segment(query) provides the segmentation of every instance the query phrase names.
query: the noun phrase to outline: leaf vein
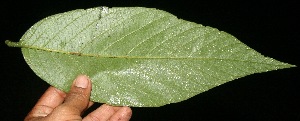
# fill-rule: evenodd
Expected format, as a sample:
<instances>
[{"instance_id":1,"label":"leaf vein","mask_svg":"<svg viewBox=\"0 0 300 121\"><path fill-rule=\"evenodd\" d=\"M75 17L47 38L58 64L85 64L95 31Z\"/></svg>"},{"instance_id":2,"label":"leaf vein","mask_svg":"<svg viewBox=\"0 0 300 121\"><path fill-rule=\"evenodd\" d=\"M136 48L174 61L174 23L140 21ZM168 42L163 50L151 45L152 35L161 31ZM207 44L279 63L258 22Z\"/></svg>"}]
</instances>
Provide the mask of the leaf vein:
<instances>
[{"instance_id":1,"label":"leaf vein","mask_svg":"<svg viewBox=\"0 0 300 121\"><path fill-rule=\"evenodd\" d=\"M62 27L62 29L58 30L55 35L53 35L51 39L48 40L50 41L46 41L48 42L43 45L45 48L50 42L54 42L50 40L52 40L60 34L58 33L61 33L69 27L69 25L70 25L76 21L77 20L85 16L89 15L90 14L86 14L82 13L81 15L75 18L66 25L67 26ZM77 33L76 35L78 35Z\"/></svg>"},{"instance_id":2,"label":"leaf vein","mask_svg":"<svg viewBox=\"0 0 300 121\"><path fill-rule=\"evenodd\" d=\"M166 39L162 41L160 41L162 42L158 44L151 49L149 51L146 55L153 55L151 53L158 47L162 45L160 44L162 44L168 40L174 37L171 37ZM181 21L177 23L170 27L165 29L166 31L166 29L170 29L178 26L182 24L183 24L185 23ZM164 31L160 32L161 33ZM175 34L174 36L176 36ZM154 37L154 36L153 35L153 37Z\"/></svg>"},{"instance_id":3,"label":"leaf vein","mask_svg":"<svg viewBox=\"0 0 300 121\"><path fill-rule=\"evenodd\" d=\"M171 27L169 26L165 28L164 28L159 31L155 31L155 34L152 35L147 37L148 38L144 39L139 43L134 46L136 47L133 47L129 52L128 51L126 55L128 55L135 49L147 41L151 38L159 34L169 28ZM170 16L165 16L161 18L154 21L157 21L164 18L168 17ZM153 20L152 24L154 22Z\"/></svg>"},{"instance_id":4,"label":"leaf vein","mask_svg":"<svg viewBox=\"0 0 300 121\"><path fill-rule=\"evenodd\" d=\"M102 37L100 36L107 32L109 32L109 30L110 30L120 25L121 25L122 22L130 18L131 17L128 17L124 19L120 19L123 21L121 22L118 24L117 24L109 29L106 30L94 37L93 37L91 41L80 48L81 51L89 45L94 43L95 40L98 40L99 37ZM115 14L111 14L113 13L111 12L105 16L108 17L108 15L113 15ZM113 12L115 13L116 13L122 10L118 10L118 11Z\"/></svg>"},{"instance_id":5,"label":"leaf vein","mask_svg":"<svg viewBox=\"0 0 300 121\"><path fill-rule=\"evenodd\" d=\"M111 47L118 42L125 38L125 37L130 35L138 31L149 24L151 23L147 23L147 24L139 28L134 30L123 36L118 39L110 44L105 48L101 51L106 51L107 49ZM134 16L135 16L146 13L148 11L145 11L135 14L128 18L128 19L133 17Z\"/></svg>"},{"instance_id":6,"label":"leaf vein","mask_svg":"<svg viewBox=\"0 0 300 121\"><path fill-rule=\"evenodd\" d=\"M35 29L32 33L30 37L28 37L28 39L32 38L33 35L35 35L35 33L38 29L36 28L40 28L41 25L45 23L43 22L46 22L46 20L43 20L38 23L41 23L36 26L35 27L34 25ZM40 37L47 32L44 32L48 29L44 29L42 33L41 31L42 34L41 34L33 41L31 45L33 46L39 39L37 38L41 38ZM55 17L53 16L51 16L49 17L45 18L48 19ZM62 15L60 15L57 19L61 18L62 17L64 16Z\"/></svg>"}]
</instances>

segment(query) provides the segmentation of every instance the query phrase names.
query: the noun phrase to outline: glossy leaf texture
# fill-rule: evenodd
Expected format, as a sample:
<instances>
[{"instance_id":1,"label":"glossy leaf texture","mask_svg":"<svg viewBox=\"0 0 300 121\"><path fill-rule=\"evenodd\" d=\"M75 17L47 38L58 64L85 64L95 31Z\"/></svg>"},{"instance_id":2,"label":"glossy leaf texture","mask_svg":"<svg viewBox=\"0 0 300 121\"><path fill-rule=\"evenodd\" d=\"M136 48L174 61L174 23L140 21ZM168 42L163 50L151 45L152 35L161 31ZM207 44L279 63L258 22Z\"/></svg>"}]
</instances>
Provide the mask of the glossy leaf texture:
<instances>
[{"instance_id":1,"label":"glossy leaf texture","mask_svg":"<svg viewBox=\"0 0 300 121\"><path fill-rule=\"evenodd\" d=\"M86 74L91 78L93 87L92 88L91 100L98 102L121 106L146 107L155 107L182 101L192 97L200 93L227 82L250 74L285 68L293 67L293 65L287 64L262 55L244 44L231 35L225 32L216 29L180 19L170 13L152 8L132 7L118 7L114 8L100 7L86 9L80 9L54 15L41 20L34 25L26 32L18 43L6 41L9 46L21 47L25 60L35 73L49 84L68 92L70 86L77 75L82 74Z\"/></svg>"}]
</instances>

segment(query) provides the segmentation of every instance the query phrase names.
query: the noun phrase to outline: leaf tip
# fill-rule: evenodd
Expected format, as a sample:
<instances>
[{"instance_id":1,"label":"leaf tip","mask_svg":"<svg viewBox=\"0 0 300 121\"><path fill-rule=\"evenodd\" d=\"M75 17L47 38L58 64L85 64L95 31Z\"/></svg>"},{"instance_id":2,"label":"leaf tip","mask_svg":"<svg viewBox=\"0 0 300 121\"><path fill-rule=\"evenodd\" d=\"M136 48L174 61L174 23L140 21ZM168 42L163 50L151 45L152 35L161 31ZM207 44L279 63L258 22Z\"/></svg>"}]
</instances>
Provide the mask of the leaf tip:
<instances>
[{"instance_id":1,"label":"leaf tip","mask_svg":"<svg viewBox=\"0 0 300 121\"><path fill-rule=\"evenodd\" d=\"M283 63L282 67L278 68L279 69L292 68L297 67L297 65L295 65L287 63Z\"/></svg>"},{"instance_id":2,"label":"leaf tip","mask_svg":"<svg viewBox=\"0 0 300 121\"><path fill-rule=\"evenodd\" d=\"M289 64L289 68L296 67L298 66L296 65Z\"/></svg>"},{"instance_id":3,"label":"leaf tip","mask_svg":"<svg viewBox=\"0 0 300 121\"><path fill-rule=\"evenodd\" d=\"M20 43L18 42L13 42L9 40L6 40L5 43L7 45L10 47L21 47Z\"/></svg>"}]
</instances>

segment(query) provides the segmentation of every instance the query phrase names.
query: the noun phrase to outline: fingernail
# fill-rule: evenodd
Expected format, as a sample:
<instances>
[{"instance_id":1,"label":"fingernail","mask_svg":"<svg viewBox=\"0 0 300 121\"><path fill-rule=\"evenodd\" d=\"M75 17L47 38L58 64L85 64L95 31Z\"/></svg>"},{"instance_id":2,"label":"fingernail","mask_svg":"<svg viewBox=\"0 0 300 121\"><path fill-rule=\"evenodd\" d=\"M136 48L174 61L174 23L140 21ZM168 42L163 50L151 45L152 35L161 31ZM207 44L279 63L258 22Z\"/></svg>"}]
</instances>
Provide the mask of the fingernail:
<instances>
[{"instance_id":1,"label":"fingernail","mask_svg":"<svg viewBox=\"0 0 300 121\"><path fill-rule=\"evenodd\" d=\"M80 77L79 75L75 81L75 86L78 87L83 88L87 88L88 86L88 82L89 84L88 80L89 81L86 76L81 75Z\"/></svg>"}]
</instances>

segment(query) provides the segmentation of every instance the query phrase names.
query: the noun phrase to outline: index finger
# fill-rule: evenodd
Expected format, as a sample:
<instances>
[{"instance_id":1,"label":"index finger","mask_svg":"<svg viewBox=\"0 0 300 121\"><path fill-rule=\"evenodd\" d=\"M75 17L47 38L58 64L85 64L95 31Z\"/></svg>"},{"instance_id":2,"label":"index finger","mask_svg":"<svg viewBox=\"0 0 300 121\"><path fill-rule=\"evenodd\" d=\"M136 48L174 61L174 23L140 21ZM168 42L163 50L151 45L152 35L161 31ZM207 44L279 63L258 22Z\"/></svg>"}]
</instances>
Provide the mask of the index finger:
<instances>
[{"instance_id":1,"label":"index finger","mask_svg":"<svg viewBox=\"0 0 300 121\"><path fill-rule=\"evenodd\" d=\"M44 117L51 113L53 110L55 108L63 102L66 96L66 93L55 88L51 86L51 87L48 88L36 104L30 112L24 120L38 117Z\"/></svg>"}]
</instances>

